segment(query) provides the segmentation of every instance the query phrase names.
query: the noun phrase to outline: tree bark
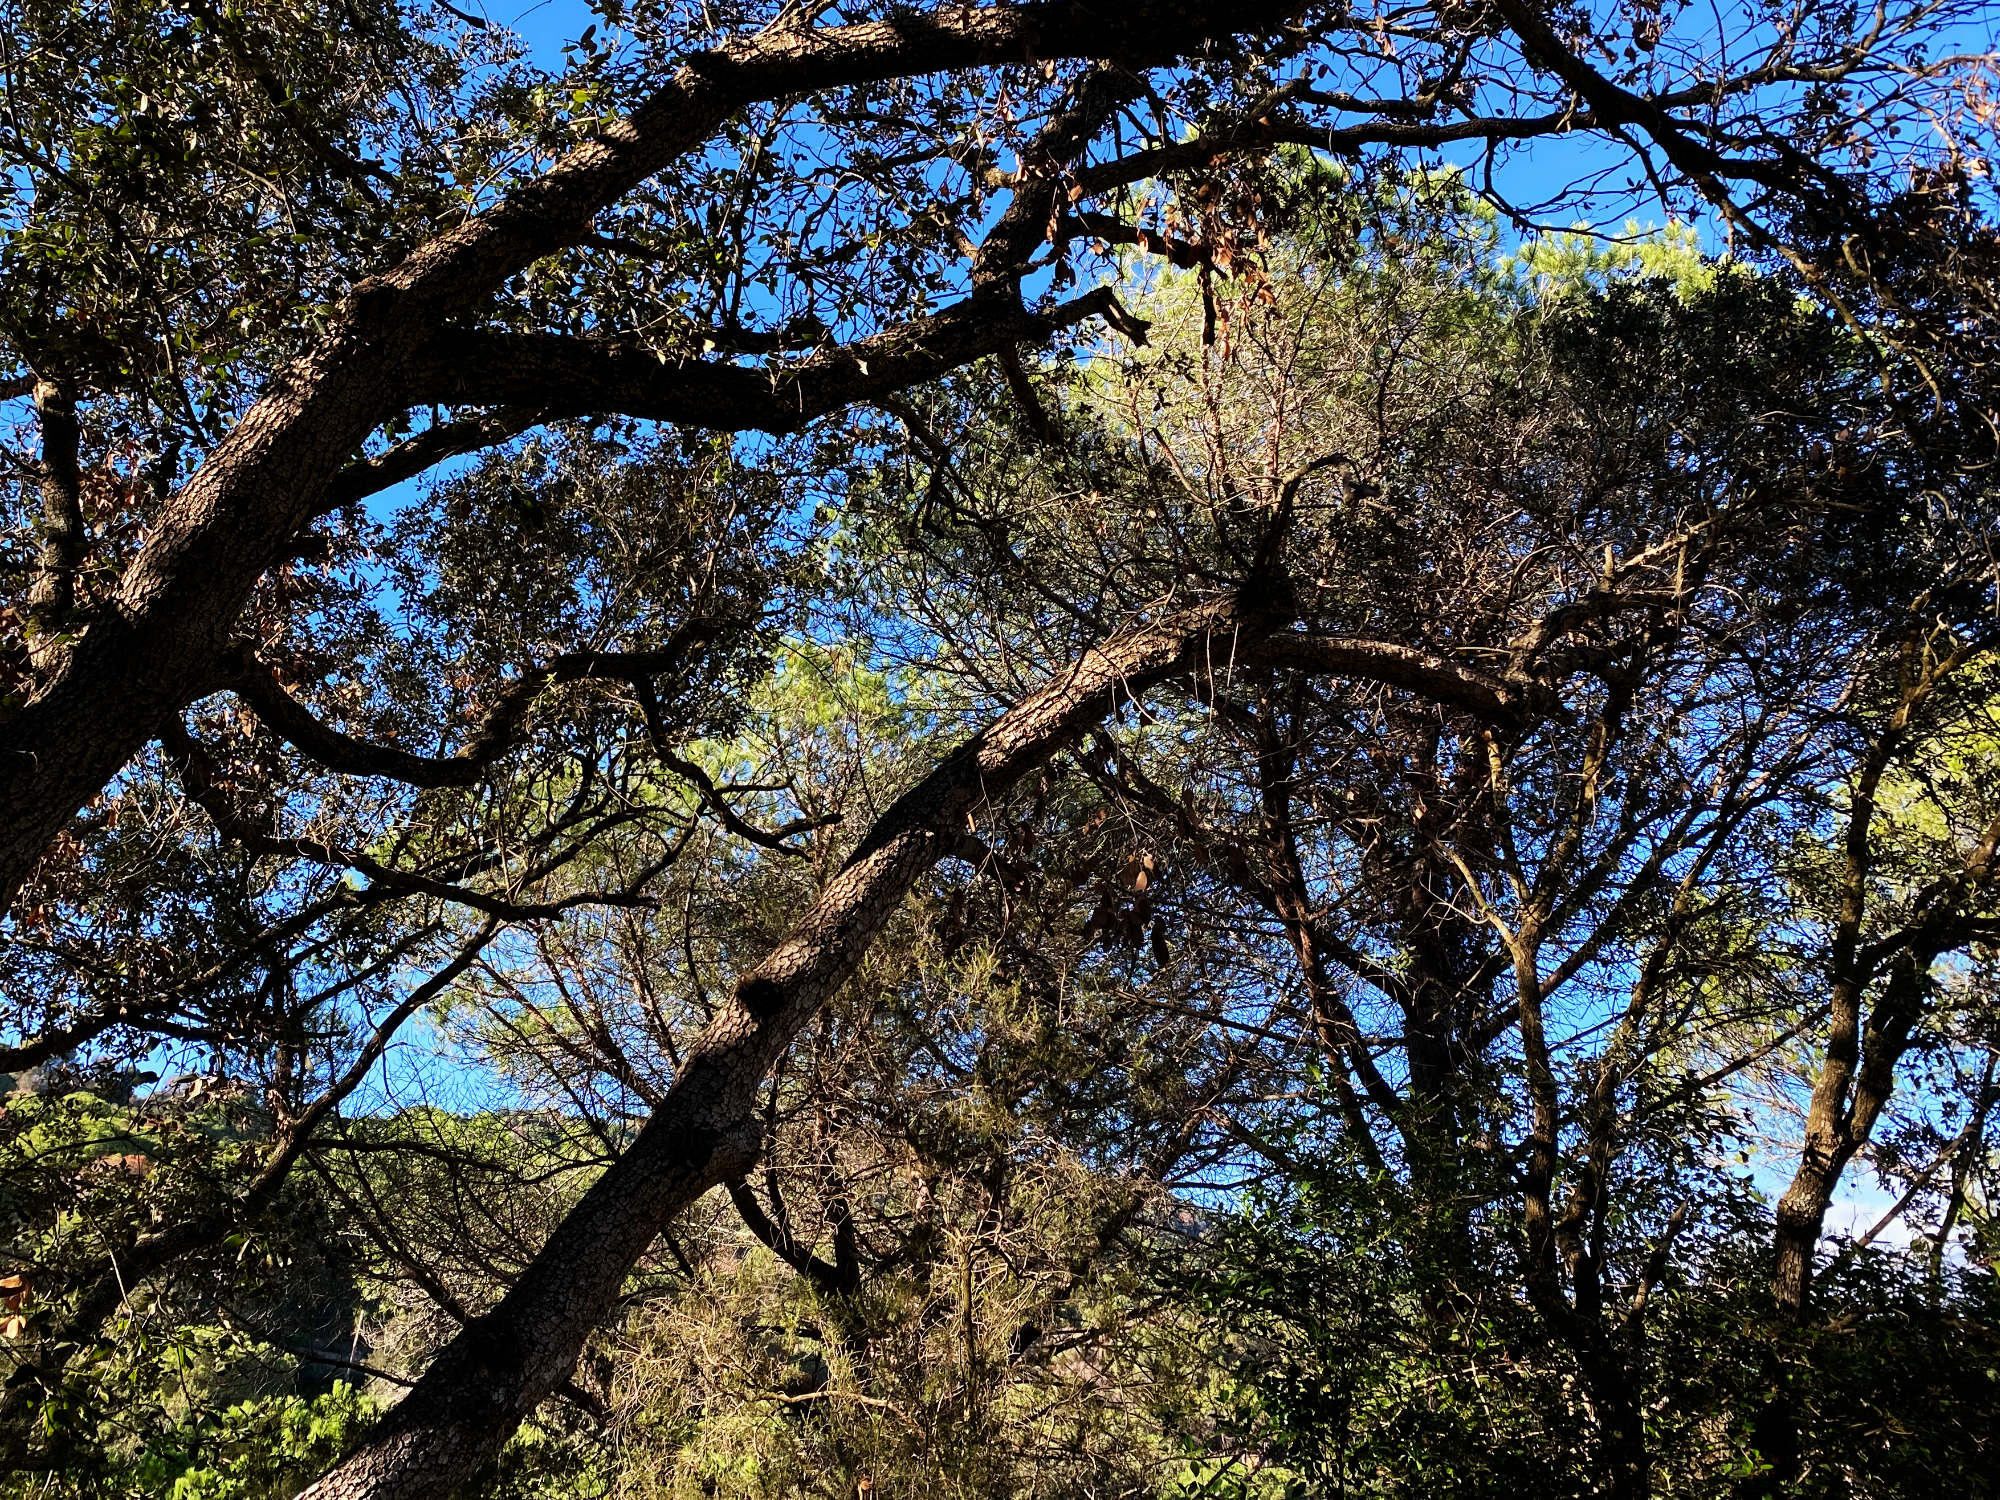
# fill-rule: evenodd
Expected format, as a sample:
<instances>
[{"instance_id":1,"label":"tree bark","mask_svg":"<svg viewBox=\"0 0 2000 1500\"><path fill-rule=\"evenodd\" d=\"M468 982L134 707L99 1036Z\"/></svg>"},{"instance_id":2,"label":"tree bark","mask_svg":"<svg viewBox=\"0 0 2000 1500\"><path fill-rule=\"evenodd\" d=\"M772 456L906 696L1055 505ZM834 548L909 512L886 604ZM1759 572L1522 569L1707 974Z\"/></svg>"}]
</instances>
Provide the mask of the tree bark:
<instances>
[{"instance_id":1,"label":"tree bark","mask_svg":"<svg viewBox=\"0 0 2000 1500\"><path fill-rule=\"evenodd\" d=\"M147 742L159 722L217 686L218 660L256 579L284 558L297 532L325 507L336 478L379 423L413 402L409 389L429 340L480 304L523 267L587 235L596 214L698 145L731 115L752 102L938 71L1065 57L1115 57L1128 66L1163 65L1213 36L1275 28L1297 9L1296 0L1166 0L1109 8L1055 2L958 8L840 27L763 30L691 58L648 100L490 210L426 243L391 271L359 281L325 340L282 372L163 511L111 599L36 697L0 728L0 908L10 902L51 841Z\"/></svg>"},{"instance_id":2,"label":"tree bark","mask_svg":"<svg viewBox=\"0 0 2000 1500\"><path fill-rule=\"evenodd\" d=\"M1176 613L1104 644L957 749L887 811L785 942L737 984L731 999L691 1048L671 1090L626 1153L586 1193L499 1305L464 1329L374 1433L301 1500L422 1500L447 1495L496 1453L521 1420L568 1376L589 1333L612 1309L630 1270L671 1217L712 1187L743 1174L760 1149L755 1091L799 1029L845 982L919 875L958 848L978 811L1083 730L1164 676L1229 664L1242 644L1268 633L1290 607L1288 590L1259 584L1240 596Z\"/></svg>"},{"instance_id":3,"label":"tree bark","mask_svg":"<svg viewBox=\"0 0 2000 1500\"><path fill-rule=\"evenodd\" d=\"M1893 1091L1895 1068L1906 1048L1918 1014L1924 977L1933 955L1906 953L1896 966L1863 1032L1857 1024L1861 996L1840 985L1833 996L1834 1024L1826 1060L1815 1083L1799 1165L1775 1212L1772 1293L1781 1321L1802 1322L1807 1309L1817 1248L1827 1209L1846 1165L1869 1142L1876 1122Z\"/></svg>"},{"instance_id":4,"label":"tree bark","mask_svg":"<svg viewBox=\"0 0 2000 1500\"><path fill-rule=\"evenodd\" d=\"M37 379L33 391L41 433L42 454L39 478L42 512L39 528L41 543L36 577L29 593L29 619L34 632L30 645L32 659L39 668L60 659L62 633L69 627L75 607L77 576L84 559L87 537L81 505L80 432L74 391L63 383Z\"/></svg>"}]
</instances>

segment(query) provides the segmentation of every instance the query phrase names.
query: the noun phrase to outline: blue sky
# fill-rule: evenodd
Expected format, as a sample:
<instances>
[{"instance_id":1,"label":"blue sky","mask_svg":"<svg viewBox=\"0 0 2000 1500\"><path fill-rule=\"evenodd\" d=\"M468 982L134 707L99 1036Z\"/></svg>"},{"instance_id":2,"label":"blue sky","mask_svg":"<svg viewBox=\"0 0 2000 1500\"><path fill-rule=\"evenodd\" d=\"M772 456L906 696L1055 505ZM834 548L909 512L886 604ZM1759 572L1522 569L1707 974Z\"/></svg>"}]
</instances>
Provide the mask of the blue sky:
<instances>
[{"instance_id":1,"label":"blue sky","mask_svg":"<svg viewBox=\"0 0 2000 1500\"><path fill-rule=\"evenodd\" d=\"M1635 213L1644 222L1654 222L1663 216L1639 194L1627 201L1612 202L1580 215L1562 202L1576 182L1601 173L1620 183L1631 175L1622 153L1594 138L1576 135L1538 139L1530 151L1517 152L1495 178L1511 202L1525 210L1541 210L1545 228L1570 229L1586 222L1617 233ZM603 30L603 22L584 0L539 0L523 6L516 0L470 0L457 8L511 31L521 40L531 61L545 68L560 69L564 64L562 47L594 24ZM1444 158L1471 170L1480 164L1480 149L1471 144ZM1966 38L1967 42L1993 46L1991 32L1983 38ZM1714 249L1714 234L1705 237Z\"/></svg>"},{"instance_id":2,"label":"blue sky","mask_svg":"<svg viewBox=\"0 0 2000 1500\"><path fill-rule=\"evenodd\" d=\"M485 18L520 37L532 62L553 72L564 67L563 45L600 20L582 0L543 0L522 6L518 0L454 0L457 9ZM1519 153L1503 178L1508 196L1521 205L1557 196L1562 188L1582 176L1612 167L1617 157L1608 147L1589 139L1571 137L1538 142L1532 152ZM442 1040L425 1025L415 1026L377 1075L381 1086L374 1099L407 1102L412 1091L426 1086L450 1092L454 1084L465 1090L464 1096L438 1101L464 1108L477 1091L472 1075L447 1068L443 1073L410 1064L423 1054L435 1056ZM1892 1202L1863 1165L1851 1167L1828 1225L1830 1231L1860 1232L1868 1228ZM381 517L421 496L429 481L414 481L378 496L371 508ZM1790 1163L1759 1163L1758 1186L1774 1190ZM1621 205L1595 217L1601 227L1617 230L1633 210ZM1551 211L1547 218L1552 227L1567 227L1576 221L1568 211ZM1469 149L1459 159L1468 166L1477 160L1477 152ZM1991 46L1991 36L1967 40ZM1886 1237L1892 1244L1900 1237L1893 1233Z\"/></svg>"},{"instance_id":3,"label":"blue sky","mask_svg":"<svg viewBox=\"0 0 2000 1500\"><path fill-rule=\"evenodd\" d=\"M1511 202L1527 210L1548 203L1541 216L1545 228L1564 229L1590 224L1616 234L1635 218L1648 227L1662 221L1657 205L1612 194L1585 214L1560 201L1575 182L1599 173L1621 180L1623 155L1603 141L1581 135L1545 139L1514 155L1498 179ZM477 1102L493 1103L505 1087L492 1079L474 1080L446 1040L426 1025L415 1027L385 1062L372 1103L379 1106L442 1090L441 1104L463 1108ZM530 61L553 72L564 68L563 45L602 21L583 0L542 0L520 7L515 0L459 0L458 7L512 32L522 41ZM1864 1163L1856 1163L1847 1173L1825 1226L1829 1234L1858 1234L1867 1231L1894 1202ZM1750 1169L1757 1186L1772 1197L1781 1191L1793 1165L1786 1155L1758 1155ZM415 481L379 496L374 506L381 515L418 497L428 481ZM1721 248L1714 223L1696 221L1705 249ZM1468 147L1449 159L1471 169L1479 164L1478 148ZM1893 1228L1882 1237L1886 1244L1906 1243L1910 1230ZM1966 40L1991 47L1991 36ZM1508 235L1509 249L1520 236ZM462 470L466 460L445 471ZM445 1062L441 1074L433 1063Z\"/></svg>"}]
</instances>

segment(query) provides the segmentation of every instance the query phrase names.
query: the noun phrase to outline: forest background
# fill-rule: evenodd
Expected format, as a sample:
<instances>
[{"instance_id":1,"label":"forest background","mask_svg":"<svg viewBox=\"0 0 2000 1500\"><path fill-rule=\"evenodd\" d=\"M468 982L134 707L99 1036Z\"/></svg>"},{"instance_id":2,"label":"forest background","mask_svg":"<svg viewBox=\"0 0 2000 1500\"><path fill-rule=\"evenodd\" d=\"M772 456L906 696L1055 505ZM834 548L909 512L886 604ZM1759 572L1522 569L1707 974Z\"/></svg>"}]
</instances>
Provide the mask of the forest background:
<instances>
[{"instance_id":1,"label":"forest background","mask_svg":"<svg viewBox=\"0 0 2000 1500\"><path fill-rule=\"evenodd\" d=\"M0 960L0 1485L13 1496L1914 1495L1991 1493L2000 1405L1996 738L1994 42L1983 6L1540 4L825 7L615 4L506 25L452 5L7 0L3 107L0 862L11 896Z\"/></svg>"}]
</instances>

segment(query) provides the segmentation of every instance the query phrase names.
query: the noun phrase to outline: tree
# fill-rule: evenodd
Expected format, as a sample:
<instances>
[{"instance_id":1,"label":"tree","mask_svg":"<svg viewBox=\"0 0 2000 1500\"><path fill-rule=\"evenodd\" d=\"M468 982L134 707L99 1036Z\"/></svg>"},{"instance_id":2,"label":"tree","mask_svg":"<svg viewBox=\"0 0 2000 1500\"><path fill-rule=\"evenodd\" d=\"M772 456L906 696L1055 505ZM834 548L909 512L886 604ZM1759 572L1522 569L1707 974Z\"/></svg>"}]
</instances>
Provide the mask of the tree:
<instances>
[{"instance_id":1,"label":"tree","mask_svg":"<svg viewBox=\"0 0 2000 1500\"><path fill-rule=\"evenodd\" d=\"M1899 737L1942 678L1985 656L1984 478L1942 427L1917 438L1888 413L1862 343L1801 309L1783 285L1683 262L1680 284L1619 276L1585 263L1526 285L1480 274L1494 252L1476 224L1451 221L1449 185L1412 185L1415 204L1351 251L1286 267L1266 310L1237 322L1231 352L1197 359L1202 307L1155 319L1156 354L1084 387L1081 406L1119 439L1026 464L998 443L986 468L936 457L907 605L971 668L1091 628L1052 603L1135 611L1181 578L1226 577L1254 548L1230 543L1230 522L1281 514L1299 629L1254 644L1196 720L1157 705L1147 733L1099 737L1088 765L1186 895L1106 890L1097 923L1137 947L1148 927L1214 953L1258 933L1289 960L1303 1024L1325 1054L1324 1117L1261 1126L1280 1214L1339 1204L1327 1250L1363 1264L1332 1302L1368 1302L1366 1268L1385 1256L1404 1268L1388 1301L1416 1297L1444 1340L1503 1298L1525 1300L1589 1401L1591 1493L1646 1493L1653 1469L1641 1414L1655 1369L1645 1317L1681 1234L1741 1233L1736 1198L1703 1173L1749 1099L1730 1081L1841 1014L1811 988L1850 965L1816 860L1843 797L1864 820L1873 795L1842 790L1903 752L1914 778L1929 757ZM1870 921L1890 923L1868 962L1921 991L1950 983L1906 937L1921 929L1964 952L1984 929L1983 815L1968 779L1919 860L1936 881L1859 873ZM1869 1042L1884 1092L1919 1005L1891 999ZM1789 1203L1777 1212L1776 1305L1798 1271ZM1809 1267L1831 1179L1819 1176L1804 1256ZM917 434L962 424L934 408L905 418ZM1765 1472L1796 1477L1766 1428ZM1837 1029L1815 1089L1842 1075Z\"/></svg>"},{"instance_id":2,"label":"tree","mask_svg":"<svg viewBox=\"0 0 2000 1500\"><path fill-rule=\"evenodd\" d=\"M42 972L64 975L23 1010L22 1060L91 1038L186 1037L253 1056L298 1120L319 1123L356 1059L311 1046L313 1009L346 993L310 978L334 930L393 966L454 906L508 922L545 922L577 902L637 903L673 856L674 821L625 772L635 717L656 755L726 719L746 658L763 646L785 547L743 449L666 439L648 483L586 497L599 519L702 500L707 515L625 577L595 566L618 526L558 535L530 568L414 623L472 633L409 644L357 602L374 586L358 501L391 483L561 419L614 417L779 437L993 355L1032 426L1056 438L1018 352L1096 317L1141 333L1107 286L1061 298L1103 248L1129 245L1196 268L1212 315L1216 277L1255 264L1261 157L1287 142L1375 159L1461 141L1506 144L1583 128L1627 151L1663 195L1694 194L1856 323L1888 329L1933 398L1970 429L1984 400L1977 342L1985 261L1975 191L1976 66L1915 59L1958 13L1926 4L1870 24L1816 12L1758 25L1770 50L1738 70L1652 11L1602 25L1514 4L1403 15L1162 3L1108 16L1060 4L847 18L606 10L630 49L584 41L561 91L492 53L453 54L449 18L291 11L265 22L199 7L150 15L23 6L11 21L9 152L19 160L4 315L39 452L16 465L21 634L0 767L0 871ZM763 1072L847 972L918 873L957 845L955 824L1148 681L1204 673L1295 620L1296 588L1273 570L1293 497L1280 482L1215 517L1224 565L1147 604L1148 620L1105 606L1036 663L1017 702L869 830L795 935L749 972L649 1124L494 1314L470 1329L325 1493L425 1493L451 1486L554 1386L662 1220L755 1149L750 1111ZM186 967L168 935L153 936L162 984L127 984L124 951L92 973L73 930L158 905L134 807L199 807L233 849L221 879L263 887L212 963ZM1291 666L1513 712L1524 686L1401 639L1287 636ZM496 499L536 526L549 498L524 484L487 491L416 547L425 569L476 557ZM564 556L581 591L633 587L575 638L551 637ZM183 717L224 692L247 710L237 773ZM604 864L607 834L645 820L661 841L626 867ZM1903 115L1929 108L1944 144L1891 150ZM1634 57L1601 72L1581 58L1630 28ZM436 730L458 693L478 703L462 735ZM271 789L269 819L245 810L249 764ZM728 796L691 775L705 812L728 823ZM197 1024L219 971L239 988ZM577 872L617 878L548 891Z\"/></svg>"}]
</instances>

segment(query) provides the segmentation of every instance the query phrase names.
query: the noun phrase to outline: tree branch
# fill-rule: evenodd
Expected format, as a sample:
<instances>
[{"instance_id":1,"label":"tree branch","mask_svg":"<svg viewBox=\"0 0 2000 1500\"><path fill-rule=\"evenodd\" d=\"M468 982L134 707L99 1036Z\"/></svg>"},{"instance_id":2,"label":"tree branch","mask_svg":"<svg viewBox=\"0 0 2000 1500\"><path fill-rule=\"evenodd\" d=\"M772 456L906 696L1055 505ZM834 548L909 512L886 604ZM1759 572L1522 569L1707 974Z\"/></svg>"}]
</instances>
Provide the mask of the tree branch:
<instances>
[{"instance_id":1,"label":"tree branch","mask_svg":"<svg viewBox=\"0 0 2000 1500\"><path fill-rule=\"evenodd\" d=\"M710 623L697 619L684 624L660 647L640 652L575 651L562 654L506 683L464 747L454 756L424 756L354 738L325 724L283 690L270 668L239 646L239 671L228 686L255 711L260 721L303 754L326 768L343 774L384 777L427 788L476 785L487 768L514 748L533 702L546 687L591 678L631 679L635 675L650 675L684 666L691 654L718 634Z\"/></svg>"},{"instance_id":2,"label":"tree branch","mask_svg":"<svg viewBox=\"0 0 2000 1500\"><path fill-rule=\"evenodd\" d=\"M993 300L974 298L934 315L793 362L750 366L723 360L674 358L632 343L605 338L460 330L442 333L413 382L412 401L535 408L544 420L607 413L716 429L792 433L821 416L853 404L874 402L980 358L1025 343L1037 343L1093 316L1129 322L1110 289L1099 289L1045 311L1031 312Z\"/></svg>"},{"instance_id":3,"label":"tree branch","mask_svg":"<svg viewBox=\"0 0 2000 1500\"><path fill-rule=\"evenodd\" d=\"M32 387L42 436L39 481L42 509L38 529L41 539L36 575L29 596L29 620L38 639L30 643L37 667L54 665L63 653L47 643L72 624L76 603L77 576L84 558L86 534L81 504L80 432L74 391L64 384L38 378Z\"/></svg>"},{"instance_id":4,"label":"tree branch","mask_svg":"<svg viewBox=\"0 0 2000 1500\"><path fill-rule=\"evenodd\" d=\"M1410 691L1489 720L1511 725L1523 721L1529 711L1524 687L1472 670L1429 651L1393 643L1330 636L1278 633L1245 651L1246 663L1363 680Z\"/></svg>"},{"instance_id":5,"label":"tree branch","mask_svg":"<svg viewBox=\"0 0 2000 1500\"><path fill-rule=\"evenodd\" d=\"M1264 635L1291 606L1289 590L1265 586L1250 594L1184 610L1105 643L953 752L886 812L786 941L747 975L688 1053L666 1100L622 1157L592 1186L499 1305L448 1345L410 1394L354 1453L305 1494L312 1500L442 1496L500 1447L513 1427L568 1375L589 1331L614 1307L628 1271L671 1217L711 1187L742 1175L761 1149L754 1104L759 1083L802 1026L847 981L918 876L955 848L977 811L1110 711L1163 678L1232 661L1241 645Z\"/></svg>"},{"instance_id":6,"label":"tree branch","mask_svg":"<svg viewBox=\"0 0 2000 1500\"><path fill-rule=\"evenodd\" d=\"M752 1235L820 1290L839 1295L851 1294L855 1287L847 1279L840 1268L827 1262L798 1242L790 1232L770 1219L745 1181L740 1176L724 1185L741 1219Z\"/></svg>"},{"instance_id":7,"label":"tree branch","mask_svg":"<svg viewBox=\"0 0 2000 1500\"><path fill-rule=\"evenodd\" d=\"M932 73L1059 58L1110 57L1129 69L1168 64L1216 36L1273 33L1299 10L1298 0L1150 0L1114 7L1048 0L1042 3L952 7L835 27L766 29L690 57L631 115L605 123L543 174L511 191L495 206L429 240L391 270L358 280L322 339L282 370L159 515L111 601L36 698L0 726L0 904L10 900L58 832L144 746L162 720L198 698L222 642L258 579L287 554L299 529L324 509L339 471L383 419L427 399L412 376L437 366L423 351L444 326L470 315L524 266L589 236L598 213L696 147L749 103ZM816 396L822 408L883 391L886 383L854 367ZM910 380L942 372L934 354L906 361ZM683 389L671 419L707 405ZM780 390L797 404L802 395L788 382Z\"/></svg>"},{"instance_id":8,"label":"tree branch","mask_svg":"<svg viewBox=\"0 0 2000 1500\"><path fill-rule=\"evenodd\" d=\"M443 461L498 445L546 421L541 411L505 409L439 423L399 443L379 455L349 464L336 478L320 511L321 515L366 498L423 473Z\"/></svg>"}]
</instances>

